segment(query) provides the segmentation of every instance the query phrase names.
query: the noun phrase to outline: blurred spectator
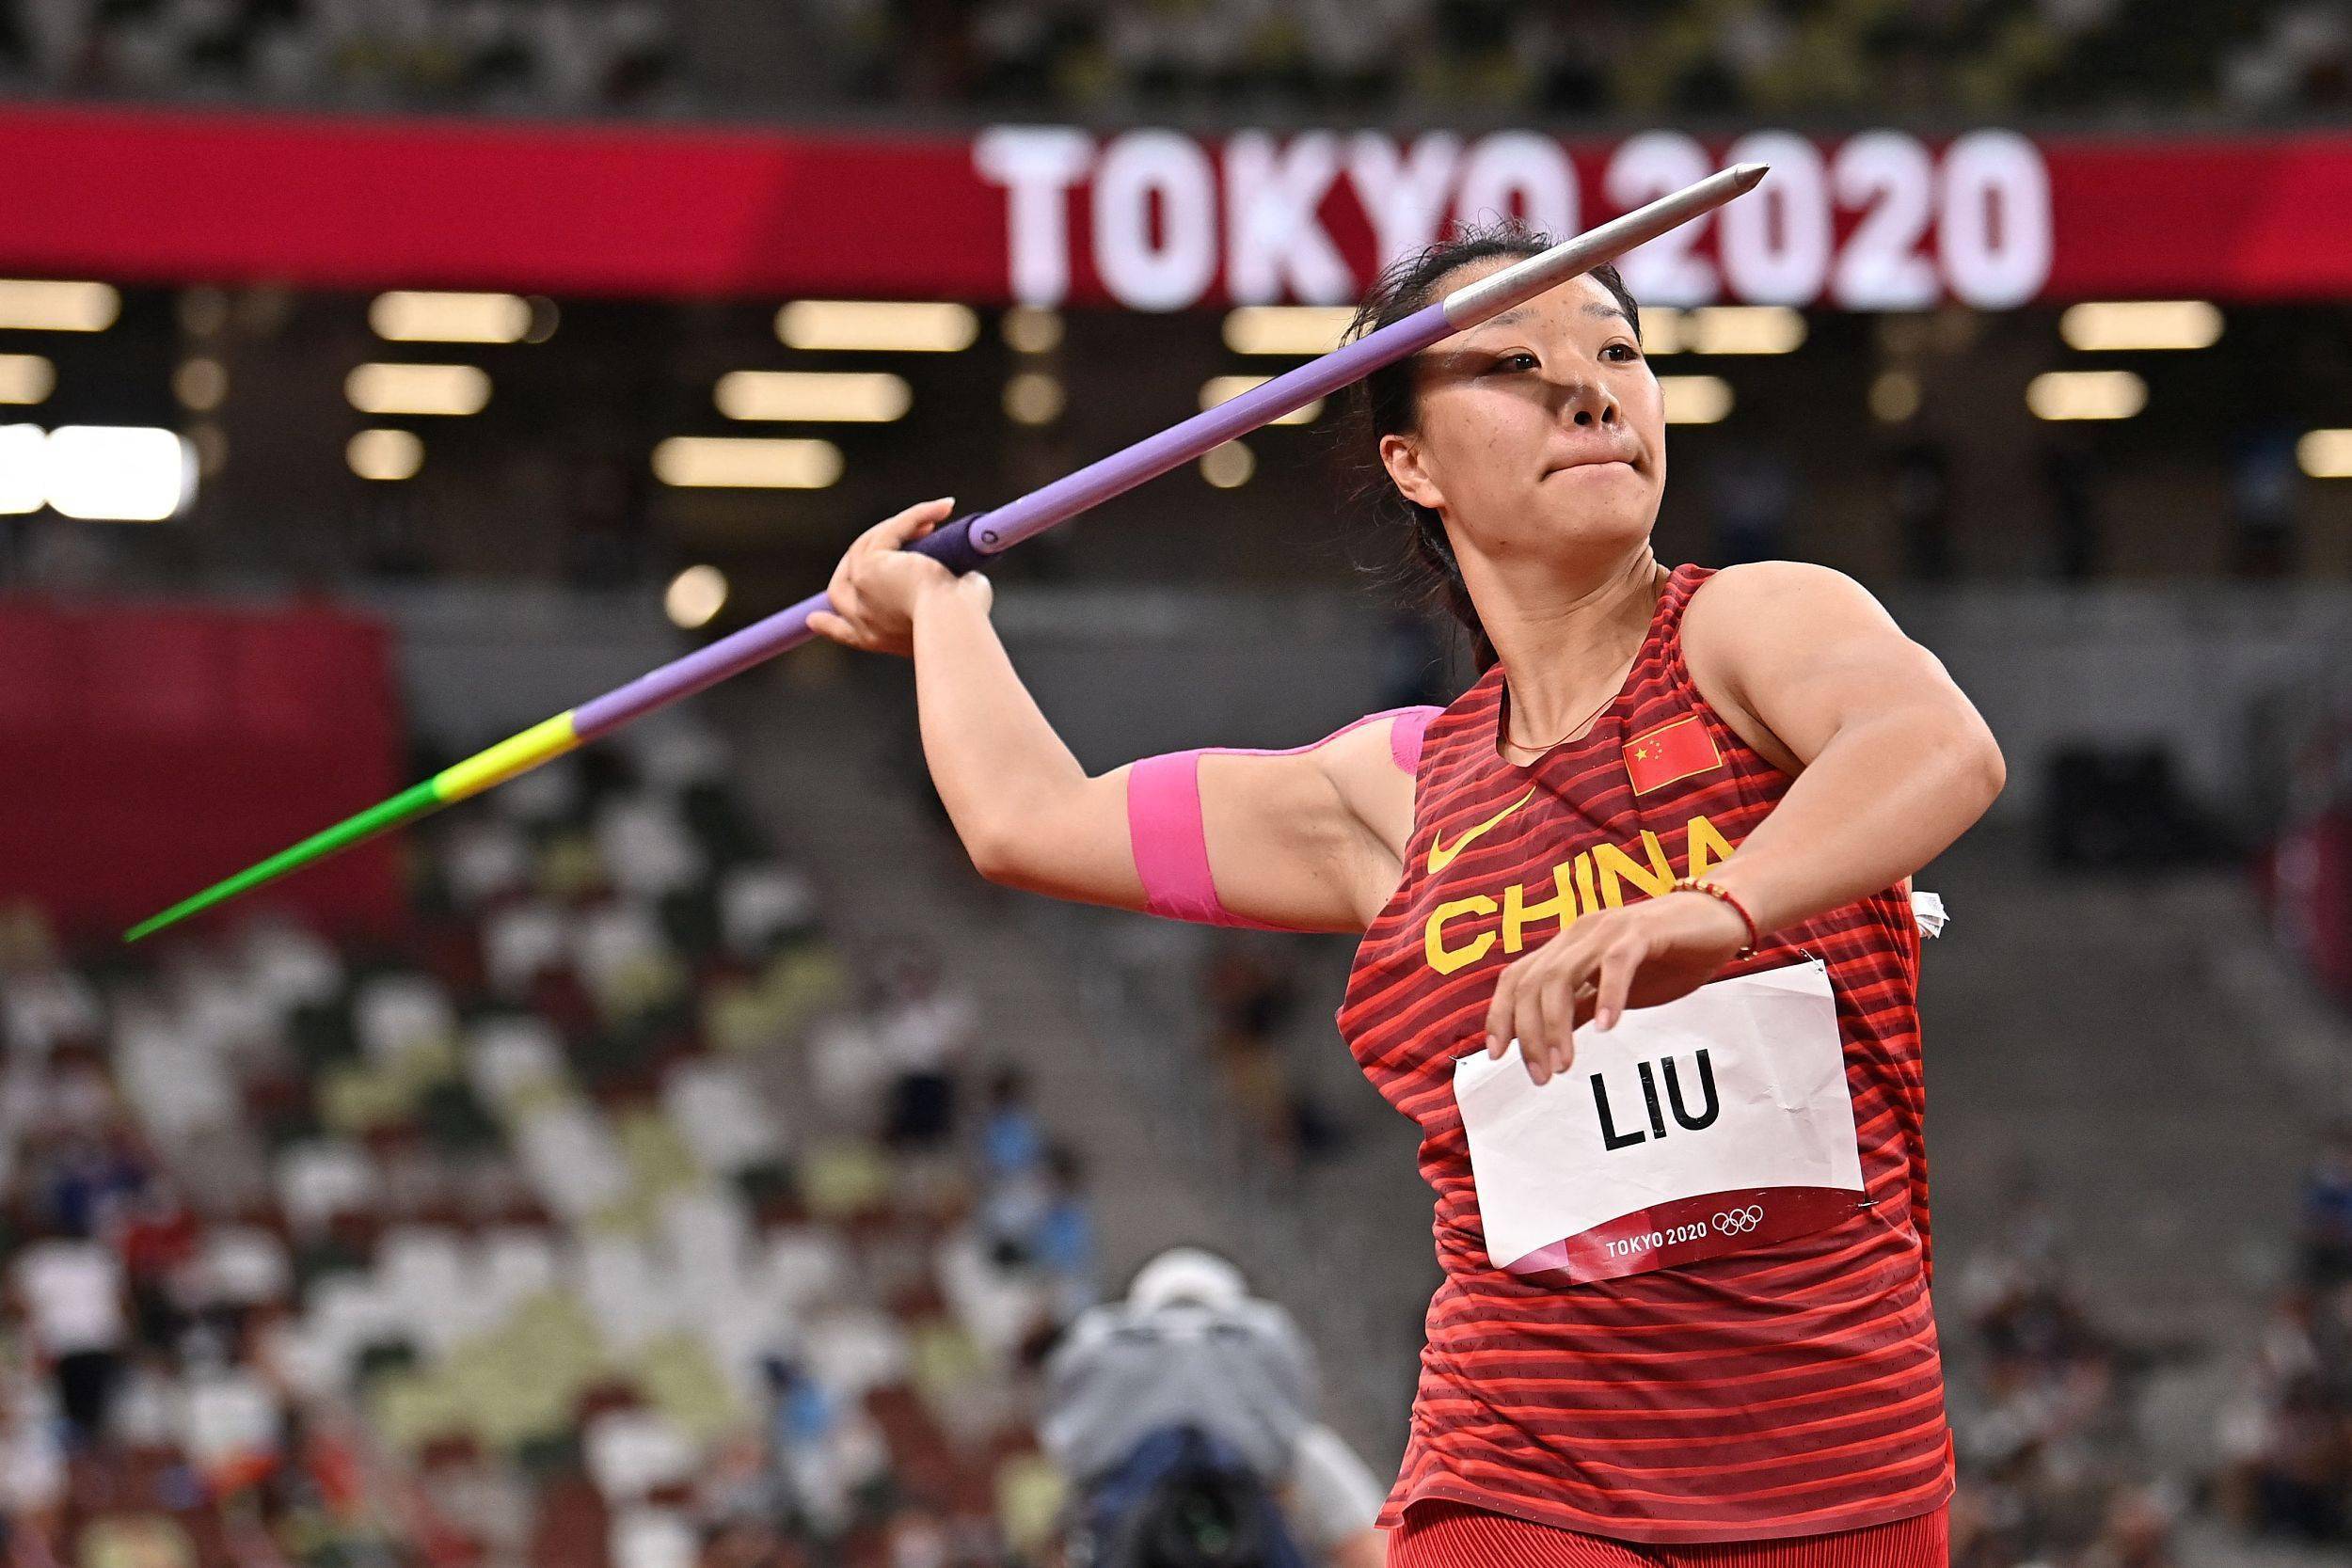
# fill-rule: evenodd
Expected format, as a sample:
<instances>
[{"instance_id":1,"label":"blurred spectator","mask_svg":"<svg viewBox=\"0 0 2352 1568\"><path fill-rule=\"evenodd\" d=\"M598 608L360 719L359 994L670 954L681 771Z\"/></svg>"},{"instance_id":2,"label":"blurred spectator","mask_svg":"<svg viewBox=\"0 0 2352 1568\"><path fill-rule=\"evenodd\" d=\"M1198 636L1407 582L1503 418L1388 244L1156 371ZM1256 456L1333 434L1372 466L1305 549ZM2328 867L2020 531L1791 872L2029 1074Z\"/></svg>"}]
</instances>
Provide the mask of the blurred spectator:
<instances>
[{"instance_id":1,"label":"blurred spectator","mask_svg":"<svg viewBox=\"0 0 2352 1568\"><path fill-rule=\"evenodd\" d=\"M2260 1531L2319 1544L2348 1540L2345 1495L2352 1486L2352 1442L2347 1441L2344 1418L2317 1376L2292 1377L2276 1390L2265 1412L2251 1466L2250 1515L2245 1521Z\"/></svg>"},{"instance_id":2,"label":"blurred spectator","mask_svg":"<svg viewBox=\"0 0 2352 1568\"><path fill-rule=\"evenodd\" d=\"M1044 1136L1040 1121L1029 1101L1025 1076L1017 1069L1009 1066L1000 1068L992 1078L989 1090L989 1110L982 1131L982 1149L987 1173L993 1180L1020 1177L1037 1168L1044 1155Z\"/></svg>"},{"instance_id":3,"label":"blurred spectator","mask_svg":"<svg viewBox=\"0 0 2352 1568\"><path fill-rule=\"evenodd\" d=\"M2153 1354L2127 1344L2102 1324L2066 1277L2062 1231L2029 1182L2018 1182L2006 1199L2007 1232L1974 1254L1940 1299L1959 1307L1967 1338L1954 1337L1955 1376L1949 1392L1963 1479L1954 1509L1952 1560L1957 1568L2018 1568L2022 1564L2164 1563L2171 1530L2170 1515L2144 1487L2151 1465L2133 1419L2134 1402Z\"/></svg>"},{"instance_id":4,"label":"blurred spectator","mask_svg":"<svg viewBox=\"0 0 2352 1568\"><path fill-rule=\"evenodd\" d=\"M2352 1281L2352 1124L2339 1124L2328 1131L2319 1155L2306 1180L2299 1204L2302 1229L2301 1249L2306 1282L2315 1290L2325 1291Z\"/></svg>"},{"instance_id":5,"label":"blurred spectator","mask_svg":"<svg viewBox=\"0 0 2352 1568\"><path fill-rule=\"evenodd\" d=\"M1386 1542L1374 1524L1384 1494L1359 1459L1316 1419L1316 1379L1306 1345L1286 1311L1249 1295L1241 1274L1228 1260L1200 1248L1178 1247L1160 1254L1139 1271L1123 1301L1094 1308L1079 1319L1052 1358L1041 1433L1054 1461L1079 1489L1075 1507L1098 1564L1127 1568L1142 1560L1136 1543L1152 1521L1182 1510L1179 1494L1195 1497L1259 1545L1253 1560L1272 1567L1304 1560L1301 1551L1347 1568L1377 1568Z\"/></svg>"},{"instance_id":6,"label":"blurred spectator","mask_svg":"<svg viewBox=\"0 0 2352 1568\"><path fill-rule=\"evenodd\" d=\"M1058 1143L1050 1148L1047 1159L1048 1182L1046 1201L1033 1231L1029 1250L1053 1285L1057 1321L1066 1321L1093 1304L1096 1292L1097 1249L1091 1208L1088 1198L1082 1160L1071 1147Z\"/></svg>"},{"instance_id":7,"label":"blurred spectator","mask_svg":"<svg viewBox=\"0 0 2352 1568\"><path fill-rule=\"evenodd\" d=\"M12 1568L48 1568L50 1544L57 1539L58 1513L67 1499L68 1462L40 1388L15 1367L0 1368L0 1551Z\"/></svg>"},{"instance_id":8,"label":"blurred spectator","mask_svg":"<svg viewBox=\"0 0 2352 1568\"><path fill-rule=\"evenodd\" d=\"M15 1258L14 1277L32 1344L47 1364L55 1383L59 1411L76 1443L96 1445L105 1434L113 1401L123 1372L128 1325L121 1269L113 1254L86 1233L59 1230L24 1247Z\"/></svg>"},{"instance_id":9,"label":"blurred spectator","mask_svg":"<svg viewBox=\"0 0 2352 1568\"><path fill-rule=\"evenodd\" d=\"M1228 1102L1239 1117L1250 1148L1263 1150L1279 1167L1327 1153L1340 1142L1338 1128L1311 1097L1295 1085L1279 1036L1298 1006L1298 978L1287 956L1230 934L1214 946L1207 963L1206 987L1212 1031L1210 1049Z\"/></svg>"},{"instance_id":10,"label":"blurred spectator","mask_svg":"<svg viewBox=\"0 0 2352 1568\"><path fill-rule=\"evenodd\" d=\"M2152 1488L2134 1488L2119 1494L2111 1503L2102 1533L2082 1560L2081 1568L2178 1568L2180 1560L2172 1551L2174 1508Z\"/></svg>"},{"instance_id":11,"label":"blurred spectator","mask_svg":"<svg viewBox=\"0 0 2352 1568\"><path fill-rule=\"evenodd\" d=\"M2352 1269L2346 1266L2347 1216L2352 1216L2352 1139L2342 1125L2329 1130L2299 1203L2301 1279L2277 1300L2238 1394L2218 1414L2218 1443L2223 1458L2217 1497L2223 1513L2254 1530L2315 1543L2352 1542Z\"/></svg>"},{"instance_id":12,"label":"blurred spectator","mask_svg":"<svg viewBox=\"0 0 2352 1568\"><path fill-rule=\"evenodd\" d=\"M2231 467L2231 493L2234 531L2231 570L2243 578L2274 578L2291 574L2296 564L2296 508L2302 483L2296 450L2298 428L2270 423L2238 440Z\"/></svg>"},{"instance_id":13,"label":"blurred spectator","mask_svg":"<svg viewBox=\"0 0 2352 1568\"><path fill-rule=\"evenodd\" d=\"M934 965L921 955L900 959L874 995L873 1005L880 1044L895 1074L890 1089L886 1136L897 1145L933 1146L945 1137L952 1124L956 1089L951 1066L970 1041L977 1015L971 997L941 988Z\"/></svg>"}]
</instances>

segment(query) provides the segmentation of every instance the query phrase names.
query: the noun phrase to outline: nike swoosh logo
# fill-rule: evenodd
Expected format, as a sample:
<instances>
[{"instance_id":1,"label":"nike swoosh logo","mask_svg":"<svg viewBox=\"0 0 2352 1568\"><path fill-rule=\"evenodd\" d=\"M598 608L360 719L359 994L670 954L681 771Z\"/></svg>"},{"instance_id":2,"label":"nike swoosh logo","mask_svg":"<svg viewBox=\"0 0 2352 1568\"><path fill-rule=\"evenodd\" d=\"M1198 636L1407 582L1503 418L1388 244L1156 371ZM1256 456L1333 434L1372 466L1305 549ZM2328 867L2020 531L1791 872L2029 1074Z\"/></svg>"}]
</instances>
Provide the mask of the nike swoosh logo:
<instances>
[{"instance_id":1,"label":"nike swoosh logo","mask_svg":"<svg viewBox=\"0 0 2352 1568\"><path fill-rule=\"evenodd\" d=\"M1439 873L1458 856L1473 840L1492 829L1532 798L1537 786L1531 785L1530 789L1518 800L1492 817L1465 831L1452 847L1443 847L1440 833L1433 833L1427 869L1431 875Z\"/></svg>"}]
</instances>

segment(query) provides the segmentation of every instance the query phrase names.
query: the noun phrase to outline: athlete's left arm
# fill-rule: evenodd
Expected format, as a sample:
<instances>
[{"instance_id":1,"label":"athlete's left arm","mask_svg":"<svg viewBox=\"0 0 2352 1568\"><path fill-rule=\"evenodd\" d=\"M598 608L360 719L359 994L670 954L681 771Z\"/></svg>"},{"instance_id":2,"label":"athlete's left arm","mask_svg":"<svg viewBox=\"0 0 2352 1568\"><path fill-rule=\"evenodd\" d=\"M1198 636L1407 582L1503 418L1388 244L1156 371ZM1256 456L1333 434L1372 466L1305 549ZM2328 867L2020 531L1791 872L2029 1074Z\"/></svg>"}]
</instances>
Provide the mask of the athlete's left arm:
<instances>
[{"instance_id":1,"label":"athlete's left arm","mask_svg":"<svg viewBox=\"0 0 2352 1568\"><path fill-rule=\"evenodd\" d=\"M2005 762L1990 729L1932 653L1908 638L1868 591L1841 573L1804 562L1764 562L1725 568L1697 590L1685 612L1682 638L1686 664L1702 695L1753 748L1796 777L1781 800L1708 879L1735 895L1767 933L1890 887L1931 860L1978 820L2004 786Z\"/></svg>"},{"instance_id":2,"label":"athlete's left arm","mask_svg":"<svg viewBox=\"0 0 2352 1568\"><path fill-rule=\"evenodd\" d=\"M1795 562L1757 562L1723 569L1695 591L1681 623L1684 660L1702 696L1751 747L1794 778L1778 803L1706 879L1737 897L1765 934L1890 887L1932 859L1982 814L2005 783L2004 761L1985 723L1930 652L1908 639L1868 593L1838 572ZM1745 941L1746 927L1725 904L1703 893L1686 891L1590 912L1501 971L1487 1014L1487 1051L1496 1056L1518 1037L1531 1076L1539 1084L1574 1062L1574 1029L1589 1020L1604 1030L1629 1006L1652 1006L1686 994L1716 974Z\"/></svg>"}]
</instances>

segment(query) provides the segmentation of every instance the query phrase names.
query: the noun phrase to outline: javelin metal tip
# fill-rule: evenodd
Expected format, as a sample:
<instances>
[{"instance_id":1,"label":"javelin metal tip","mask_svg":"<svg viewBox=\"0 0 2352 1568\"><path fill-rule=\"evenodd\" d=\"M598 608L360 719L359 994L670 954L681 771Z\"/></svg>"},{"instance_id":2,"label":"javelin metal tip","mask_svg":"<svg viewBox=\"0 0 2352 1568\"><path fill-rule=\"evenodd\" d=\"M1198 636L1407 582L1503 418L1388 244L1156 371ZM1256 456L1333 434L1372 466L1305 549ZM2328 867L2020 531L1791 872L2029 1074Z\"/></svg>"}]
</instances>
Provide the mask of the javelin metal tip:
<instances>
[{"instance_id":1,"label":"javelin metal tip","mask_svg":"<svg viewBox=\"0 0 2352 1568\"><path fill-rule=\"evenodd\" d=\"M1752 190L1767 173L1767 165L1749 163L1724 169L1467 285L1447 295L1437 307L1451 326L1462 330L1621 255Z\"/></svg>"}]
</instances>

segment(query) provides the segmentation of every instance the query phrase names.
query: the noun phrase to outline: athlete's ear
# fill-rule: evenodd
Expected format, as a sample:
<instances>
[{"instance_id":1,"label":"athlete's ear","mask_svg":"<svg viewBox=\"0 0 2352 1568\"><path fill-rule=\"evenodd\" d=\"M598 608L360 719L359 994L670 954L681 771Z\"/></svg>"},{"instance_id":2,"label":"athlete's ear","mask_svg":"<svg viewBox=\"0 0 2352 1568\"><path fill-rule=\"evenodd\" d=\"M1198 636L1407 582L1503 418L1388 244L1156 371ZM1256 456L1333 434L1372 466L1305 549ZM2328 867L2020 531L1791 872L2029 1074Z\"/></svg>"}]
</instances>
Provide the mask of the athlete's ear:
<instances>
[{"instance_id":1,"label":"athlete's ear","mask_svg":"<svg viewBox=\"0 0 2352 1568\"><path fill-rule=\"evenodd\" d=\"M1418 443L1407 436L1392 433L1380 436L1378 448L1381 462L1400 493L1408 501L1433 511L1441 509L1443 501L1440 490L1422 464Z\"/></svg>"}]
</instances>

